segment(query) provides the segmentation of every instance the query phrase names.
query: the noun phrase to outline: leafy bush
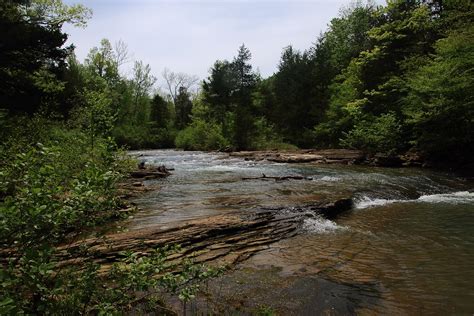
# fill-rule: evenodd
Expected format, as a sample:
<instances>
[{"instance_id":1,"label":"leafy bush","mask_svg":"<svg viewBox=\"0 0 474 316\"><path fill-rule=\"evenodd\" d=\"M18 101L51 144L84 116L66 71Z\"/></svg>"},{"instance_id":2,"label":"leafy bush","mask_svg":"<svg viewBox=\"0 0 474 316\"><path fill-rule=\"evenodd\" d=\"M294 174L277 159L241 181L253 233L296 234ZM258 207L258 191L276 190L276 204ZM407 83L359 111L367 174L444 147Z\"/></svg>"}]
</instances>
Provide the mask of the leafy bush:
<instances>
[{"instance_id":1,"label":"leafy bush","mask_svg":"<svg viewBox=\"0 0 474 316\"><path fill-rule=\"evenodd\" d=\"M392 153L396 151L397 147L400 143L401 128L399 122L393 113L388 113L372 119L373 120L366 119L356 123L352 130L347 133L344 133L344 137L341 141L341 145L351 148L363 149L372 152Z\"/></svg>"},{"instance_id":2,"label":"leafy bush","mask_svg":"<svg viewBox=\"0 0 474 316\"><path fill-rule=\"evenodd\" d=\"M170 126L169 127L163 128L151 128L149 133L150 135L149 146L146 147L155 148L173 148L175 144L175 140L177 133L175 129Z\"/></svg>"},{"instance_id":3,"label":"leafy bush","mask_svg":"<svg viewBox=\"0 0 474 316\"><path fill-rule=\"evenodd\" d=\"M135 149L144 148L144 145L148 136L146 130L142 127L130 125L124 125L114 128L112 134L118 145L122 146L126 146L131 149Z\"/></svg>"},{"instance_id":4,"label":"leafy bush","mask_svg":"<svg viewBox=\"0 0 474 316\"><path fill-rule=\"evenodd\" d=\"M144 305L159 306L163 291L175 294L184 302L192 299L199 288L199 282L220 273L221 269L209 269L190 261L168 262L167 258L175 249L159 249L147 257L133 253L124 253L123 258L104 274L101 266L87 259L74 261L72 265L58 262L57 246L89 231L101 223L122 216L118 211L123 205L116 192L116 183L126 173L130 171L131 163L110 138L94 136L94 144L90 142L90 130L68 129L62 124L38 117L34 119L24 119L4 120L11 128L8 133L3 131L5 137L0 144L0 264L0 315L35 314L116 314ZM19 121L38 130L28 134L14 123ZM80 257L82 249L72 255Z\"/></svg>"},{"instance_id":5,"label":"leafy bush","mask_svg":"<svg viewBox=\"0 0 474 316\"><path fill-rule=\"evenodd\" d=\"M284 142L281 136L276 133L274 126L268 122L265 118L260 118L254 121L254 125L253 138L252 136L250 148L256 150L269 150L273 149L286 150L294 150L298 149L298 147Z\"/></svg>"},{"instance_id":6,"label":"leafy bush","mask_svg":"<svg viewBox=\"0 0 474 316\"><path fill-rule=\"evenodd\" d=\"M158 249L148 256L140 256L136 253L123 253L123 259L116 263L105 273L101 273L100 265L88 262L80 266L71 266L59 268L53 257L53 249L26 252L16 263L11 261L7 268L1 270L0 276L2 299L0 303L0 314L5 315L9 314L14 315L24 313L44 313L65 315L88 314L117 314L129 311L133 308L137 313L146 312L146 305L151 306L152 310L170 311L163 307L163 294L168 293L177 295L181 301L186 302L194 298L199 289L202 282L210 278L217 276L223 272L223 268L208 268L202 265L198 265L189 260L172 263L167 258L179 248L170 248Z\"/></svg>"},{"instance_id":7,"label":"leafy bush","mask_svg":"<svg viewBox=\"0 0 474 316\"><path fill-rule=\"evenodd\" d=\"M191 125L178 133L175 141L176 147L185 149L186 150L222 150L230 147L230 142L222 135L222 127L216 123L206 122L203 120L194 120Z\"/></svg>"},{"instance_id":8,"label":"leafy bush","mask_svg":"<svg viewBox=\"0 0 474 316\"><path fill-rule=\"evenodd\" d=\"M115 128L112 133L118 145L132 149L155 148L169 148L174 147L174 143L176 135L176 131L172 127L164 128L150 128L146 126L122 125Z\"/></svg>"}]
</instances>

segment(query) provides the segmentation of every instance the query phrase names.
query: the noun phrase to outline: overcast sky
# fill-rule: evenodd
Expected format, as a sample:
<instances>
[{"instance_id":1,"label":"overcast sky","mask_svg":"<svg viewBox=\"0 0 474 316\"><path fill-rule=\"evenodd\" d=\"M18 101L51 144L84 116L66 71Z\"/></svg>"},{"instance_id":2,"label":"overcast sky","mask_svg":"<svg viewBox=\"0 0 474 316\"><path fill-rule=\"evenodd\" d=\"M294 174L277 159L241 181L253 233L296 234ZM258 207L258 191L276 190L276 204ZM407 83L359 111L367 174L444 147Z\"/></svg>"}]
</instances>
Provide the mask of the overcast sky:
<instances>
[{"instance_id":1,"label":"overcast sky","mask_svg":"<svg viewBox=\"0 0 474 316\"><path fill-rule=\"evenodd\" d=\"M217 59L232 59L236 54L238 48L243 42L252 52L252 64L265 78L275 72L283 47L290 45L302 50L309 48L316 40L319 34L326 29L330 20L338 15L339 10L350 3L350 0L239 0L186 0L84 0L80 1L64 0L68 4L80 2L93 10L93 16L86 29L74 28L66 25L65 30L70 36L68 43L75 43L77 57L82 61L93 46L98 46L102 38L107 38L113 43L119 40L125 41L134 58L150 65L155 76L160 80L162 70L166 67L173 71L196 75L201 79L207 77L209 69Z\"/></svg>"}]
</instances>

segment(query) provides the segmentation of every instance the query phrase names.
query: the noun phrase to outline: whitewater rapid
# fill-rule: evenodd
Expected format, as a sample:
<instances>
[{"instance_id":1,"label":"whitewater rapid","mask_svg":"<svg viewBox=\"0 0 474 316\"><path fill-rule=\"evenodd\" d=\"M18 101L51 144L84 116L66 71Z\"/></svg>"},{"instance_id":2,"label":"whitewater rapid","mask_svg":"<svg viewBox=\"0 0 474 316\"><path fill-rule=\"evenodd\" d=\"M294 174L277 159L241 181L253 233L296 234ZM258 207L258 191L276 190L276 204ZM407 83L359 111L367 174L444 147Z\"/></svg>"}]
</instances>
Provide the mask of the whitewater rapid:
<instances>
[{"instance_id":1,"label":"whitewater rapid","mask_svg":"<svg viewBox=\"0 0 474 316\"><path fill-rule=\"evenodd\" d=\"M416 199L395 199L373 198L368 196L364 196L355 199L354 208L357 209L363 209L372 207L383 206L388 204L399 203L436 203L459 204L474 204L474 192L464 191L458 191L458 192L422 195Z\"/></svg>"}]
</instances>

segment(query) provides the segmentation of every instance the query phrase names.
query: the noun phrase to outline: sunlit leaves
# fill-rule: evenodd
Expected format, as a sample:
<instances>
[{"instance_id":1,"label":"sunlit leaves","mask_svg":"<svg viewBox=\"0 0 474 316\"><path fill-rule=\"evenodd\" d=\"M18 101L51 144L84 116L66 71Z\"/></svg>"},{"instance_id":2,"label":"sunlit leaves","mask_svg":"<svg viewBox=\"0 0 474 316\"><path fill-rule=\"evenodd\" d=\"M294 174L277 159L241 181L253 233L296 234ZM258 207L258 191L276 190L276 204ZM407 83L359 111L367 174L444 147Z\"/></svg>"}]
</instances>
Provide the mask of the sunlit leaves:
<instances>
[{"instance_id":1,"label":"sunlit leaves","mask_svg":"<svg viewBox=\"0 0 474 316\"><path fill-rule=\"evenodd\" d=\"M39 20L47 25L51 25L60 26L65 23L69 23L77 27L84 27L87 25L87 21L92 17L92 10L81 4L69 5L64 4L62 0L31 0L22 7L23 11L28 18L34 20Z\"/></svg>"}]
</instances>

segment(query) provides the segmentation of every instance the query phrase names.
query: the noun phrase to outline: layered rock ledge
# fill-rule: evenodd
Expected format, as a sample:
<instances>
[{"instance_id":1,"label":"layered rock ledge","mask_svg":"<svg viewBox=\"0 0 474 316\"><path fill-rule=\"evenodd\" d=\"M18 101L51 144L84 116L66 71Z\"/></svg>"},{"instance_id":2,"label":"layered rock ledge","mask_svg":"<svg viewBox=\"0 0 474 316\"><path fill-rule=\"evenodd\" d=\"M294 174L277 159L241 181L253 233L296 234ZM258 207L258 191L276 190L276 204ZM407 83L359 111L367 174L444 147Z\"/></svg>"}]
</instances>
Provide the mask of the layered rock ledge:
<instances>
[{"instance_id":1,"label":"layered rock ledge","mask_svg":"<svg viewBox=\"0 0 474 316\"><path fill-rule=\"evenodd\" d=\"M98 238L92 238L59 247L58 259L62 265L75 264L91 259L95 262L102 265L104 271L114 262L124 256L124 252L130 251L143 255L149 255L154 249L166 246L181 245L181 251L173 255L169 260L177 260L185 257L192 258L197 263L209 263L221 265L233 265L242 261L259 251L265 249L267 245L298 234L301 230L304 219L313 216L323 216L327 218L335 218L339 213L352 209L351 199L345 198L332 201L318 201L310 204L288 208L278 208L264 209L251 213L241 212L230 215L221 215L180 223L170 228L164 228L160 226L108 235Z\"/></svg>"},{"instance_id":2,"label":"layered rock ledge","mask_svg":"<svg viewBox=\"0 0 474 316\"><path fill-rule=\"evenodd\" d=\"M310 149L305 150L289 151L247 151L233 152L229 153L229 157L239 157L248 160L260 161L263 160L280 163L304 163L327 164L344 164L348 165L355 164L360 164L376 166L389 167L416 166L416 167L423 166L424 162L420 156L414 153L407 153L403 155L369 154L359 150L341 149L326 149L322 150Z\"/></svg>"}]
</instances>

